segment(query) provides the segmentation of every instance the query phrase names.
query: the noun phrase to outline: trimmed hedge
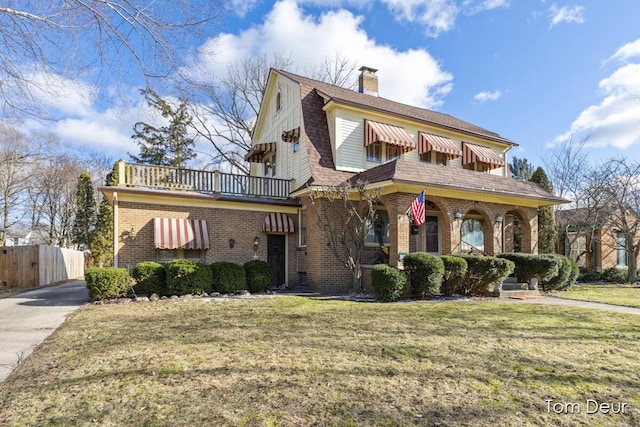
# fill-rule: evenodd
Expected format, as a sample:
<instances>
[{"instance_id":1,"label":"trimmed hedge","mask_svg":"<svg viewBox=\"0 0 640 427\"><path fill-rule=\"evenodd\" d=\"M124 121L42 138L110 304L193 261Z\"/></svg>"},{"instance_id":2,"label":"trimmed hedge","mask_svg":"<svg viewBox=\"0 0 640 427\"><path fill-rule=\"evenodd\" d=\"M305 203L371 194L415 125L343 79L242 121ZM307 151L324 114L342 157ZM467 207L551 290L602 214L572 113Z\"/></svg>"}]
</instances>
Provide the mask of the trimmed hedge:
<instances>
[{"instance_id":1,"label":"trimmed hedge","mask_svg":"<svg viewBox=\"0 0 640 427\"><path fill-rule=\"evenodd\" d=\"M382 302L391 302L396 301L402 297L406 292L408 287L408 277L404 272L394 267L384 264L380 264L373 267L371 275L372 275L372 286L375 299Z\"/></svg>"},{"instance_id":2,"label":"trimmed hedge","mask_svg":"<svg viewBox=\"0 0 640 427\"><path fill-rule=\"evenodd\" d=\"M454 255L465 260L468 266L467 273L461 284L460 293L466 295L480 296L491 295L495 295L497 288L502 282L507 277L514 271L515 266L513 262L509 260L501 258L486 256L462 255Z\"/></svg>"},{"instance_id":3,"label":"trimmed hedge","mask_svg":"<svg viewBox=\"0 0 640 427\"><path fill-rule=\"evenodd\" d=\"M539 283L547 282L557 275L562 263L560 259L553 255L543 255L520 253L503 253L498 255L498 257L512 261L515 264L514 273L519 282L528 282L533 278L537 278Z\"/></svg>"},{"instance_id":4,"label":"trimmed hedge","mask_svg":"<svg viewBox=\"0 0 640 427\"><path fill-rule=\"evenodd\" d=\"M166 275L164 266L159 263L150 261L136 264L133 269L131 275L135 281L134 290L136 294L149 296L154 293L162 296L168 294L166 282Z\"/></svg>"},{"instance_id":5,"label":"trimmed hedge","mask_svg":"<svg viewBox=\"0 0 640 427\"><path fill-rule=\"evenodd\" d=\"M403 263L405 270L409 275L410 286L412 297L417 299L421 299L439 294L444 272L444 265L442 261L439 257L422 252L408 253L403 259Z\"/></svg>"},{"instance_id":6,"label":"trimmed hedge","mask_svg":"<svg viewBox=\"0 0 640 427\"><path fill-rule=\"evenodd\" d=\"M606 282L617 283L628 283L628 269L624 268L617 268L613 267L604 270L601 274L601 280Z\"/></svg>"},{"instance_id":7,"label":"trimmed hedge","mask_svg":"<svg viewBox=\"0 0 640 427\"><path fill-rule=\"evenodd\" d=\"M272 272L270 265L266 262L261 260L250 260L243 265L246 279L246 285L251 293L266 291L271 286Z\"/></svg>"},{"instance_id":8,"label":"trimmed hedge","mask_svg":"<svg viewBox=\"0 0 640 427\"><path fill-rule=\"evenodd\" d=\"M558 274L546 281L540 283L541 287L544 292L548 292L554 290L565 290L575 283L579 271L576 263L565 256L555 254L553 255L542 255L545 256L552 256L558 260L559 264Z\"/></svg>"},{"instance_id":9,"label":"trimmed hedge","mask_svg":"<svg viewBox=\"0 0 640 427\"><path fill-rule=\"evenodd\" d=\"M213 286L216 291L222 293L232 293L245 289L246 280L245 271L243 267L235 263L222 261L220 262L213 263L210 268L213 274Z\"/></svg>"},{"instance_id":10,"label":"trimmed hedge","mask_svg":"<svg viewBox=\"0 0 640 427\"><path fill-rule=\"evenodd\" d=\"M451 296L455 294L461 293L461 286L466 275L468 267L466 260L459 257L447 255L440 256L444 266L444 271L443 280L440 289L441 293L447 296Z\"/></svg>"},{"instance_id":11,"label":"trimmed hedge","mask_svg":"<svg viewBox=\"0 0 640 427\"><path fill-rule=\"evenodd\" d=\"M212 292L212 285L213 279L211 269L206 265L192 260L178 259L170 261L165 265L167 290L170 294L179 296L189 294L197 295Z\"/></svg>"},{"instance_id":12,"label":"trimmed hedge","mask_svg":"<svg viewBox=\"0 0 640 427\"><path fill-rule=\"evenodd\" d=\"M90 267L85 270L85 279L89 293L89 297L94 300L99 300L109 298L116 298L126 296L129 291L131 282L131 278L127 270L123 268L105 267Z\"/></svg>"}]
</instances>

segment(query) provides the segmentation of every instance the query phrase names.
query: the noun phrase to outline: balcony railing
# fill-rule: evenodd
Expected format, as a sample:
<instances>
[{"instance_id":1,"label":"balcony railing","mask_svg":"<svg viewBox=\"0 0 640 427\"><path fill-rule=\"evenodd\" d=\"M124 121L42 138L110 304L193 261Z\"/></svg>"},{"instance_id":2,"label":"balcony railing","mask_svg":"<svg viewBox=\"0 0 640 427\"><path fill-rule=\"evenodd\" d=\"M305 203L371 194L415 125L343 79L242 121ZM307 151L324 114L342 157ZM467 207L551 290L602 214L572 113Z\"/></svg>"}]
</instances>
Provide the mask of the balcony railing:
<instances>
[{"instance_id":1,"label":"balcony railing","mask_svg":"<svg viewBox=\"0 0 640 427\"><path fill-rule=\"evenodd\" d=\"M229 195L237 195L287 199L291 190L291 180L258 177L226 173L217 171L210 171L176 168L172 167L127 163L121 161L118 166L119 178L118 186L172 190L177 191L191 191L205 193L213 193Z\"/></svg>"}]
</instances>

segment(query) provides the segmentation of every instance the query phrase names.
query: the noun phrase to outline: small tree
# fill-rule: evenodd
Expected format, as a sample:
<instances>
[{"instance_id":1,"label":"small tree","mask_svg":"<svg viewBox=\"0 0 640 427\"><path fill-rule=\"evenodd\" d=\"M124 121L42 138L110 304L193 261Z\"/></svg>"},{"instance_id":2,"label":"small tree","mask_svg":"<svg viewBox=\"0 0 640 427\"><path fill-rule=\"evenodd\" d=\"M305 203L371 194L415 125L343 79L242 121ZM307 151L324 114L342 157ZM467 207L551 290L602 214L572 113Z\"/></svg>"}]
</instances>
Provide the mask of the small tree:
<instances>
[{"instance_id":1,"label":"small tree","mask_svg":"<svg viewBox=\"0 0 640 427\"><path fill-rule=\"evenodd\" d=\"M113 264L113 231L114 227L113 220L113 209L109 201L104 197L99 206L96 222L96 226L91 240L90 247L94 264L101 266L109 266ZM111 173L107 174L105 185L110 186L116 185L118 181L118 170L116 162Z\"/></svg>"},{"instance_id":2,"label":"small tree","mask_svg":"<svg viewBox=\"0 0 640 427\"><path fill-rule=\"evenodd\" d=\"M361 263L365 247L365 239L377 217L377 213L373 206L379 199L379 189L372 191L366 189L366 183L358 180L356 183L333 187L312 188L308 194L312 203L317 205L318 223L328 241L328 245L336 259L351 271L353 288L356 293L362 290L361 277Z\"/></svg>"},{"instance_id":3,"label":"small tree","mask_svg":"<svg viewBox=\"0 0 640 427\"><path fill-rule=\"evenodd\" d=\"M553 207L549 206L545 206L540 208L538 216L538 249L539 253L554 253L557 233L554 217ZM529 180L530 181L536 183L548 192L552 193L553 189L551 184L543 168L539 166L534 172Z\"/></svg>"},{"instance_id":4,"label":"small tree","mask_svg":"<svg viewBox=\"0 0 640 427\"><path fill-rule=\"evenodd\" d=\"M184 168L190 160L196 157L194 150L194 140L188 133L192 118L187 109L187 102L182 99L176 108L163 99L150 87L141 91L149 106L159 111L162 117L168 120L168 126L157 127L143 122L137 122L134 126L134 133L132 137L140 148L140 152L138 156L128 153L132 160L138 163Z\"/></svg>"},{"instance_id":5,"label":"small tree","mask_svg":"<svg viewBox=\"0 0 640 427\"><path fill-rule=\"evenodd\" d=\"M532 164L525 158L519 158L514 155L511 162L509 165L510 170L513 178L525 180L529 180L534 172L534 168Z\"/></svg>"},{"instance_id":6,"label":"small tree","mask_svg":"<svg viewBox=\"0 0 640 427\"><path fill-rule=\"evenodd\" d=\"M94 195L94 190L91 177L84 171L80 176L77 183L76 196L77 209L72 231L73 241L80 249L87 249L90 245L95 227L96 223L96 205Z\"/></svg>"}]
</instances>

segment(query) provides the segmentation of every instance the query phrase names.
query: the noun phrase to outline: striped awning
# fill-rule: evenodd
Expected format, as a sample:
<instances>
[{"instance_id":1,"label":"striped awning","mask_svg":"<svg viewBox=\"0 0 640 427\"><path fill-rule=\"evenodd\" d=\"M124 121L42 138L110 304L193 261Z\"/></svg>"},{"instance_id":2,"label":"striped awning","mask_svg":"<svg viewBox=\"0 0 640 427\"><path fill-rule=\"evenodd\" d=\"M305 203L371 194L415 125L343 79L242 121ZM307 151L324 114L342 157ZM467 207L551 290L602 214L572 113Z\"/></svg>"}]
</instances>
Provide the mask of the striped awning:
<instances>
[{"instance_id":1,"label":"striped awning","mask_svg":"<svg viewBox=\"0 0 640 427\"><path fill-rule=\"evenodd\" d=\"M277 146L276 142L269 142L257 144L251 148L251 149L244 157L246 161L259 163L262 162L265 154L271 152L275 152Z\"/></svg>"},{"instance_id":2,"label":"striped awning","mask_svg":"<svg viewBox=\"0 0 640 427\"><path fill-rule=\"evenodd\" d=\"M494 169L500 167L505 166L504 160L490 148L464 142L463 143L463 165L471 163L480 162L488 164L490 169Z\"/></svg>"},{"instance_id":3,"label":"striped awning","mask_svg":"<svg viewBox=\"0 0 640 427\"><path fill-rule=\"evenodd\" d=\"M458 148L452 140L446 137L441 136L428 133L420 132L419 135L419 154L426 153L432 151L447 154L450 159L462 156L462 150Z\"/></svg>"},{"instance_id":4,"label":"striped awning","mask_svg":"<svg viewBox=\"0 0 640 427\"><path fill-rule=\"evenodd\" d=\"M297 128L283 132L281 137L284 142L291 143L295 141L295 139L299 138L300 136L300 127L297 127Z\"/></svg>"},{"instance_id":5,"label":"striped awning","mask_svg":"<svg viewBox=\"0 0 640 427\"><path fill-rule=\"evenodd\" d=\"M263 232L295 233L294 221L287 215L283 213L271 213L265 217L263 225Z\"/></svg>"},{"instance_id":6,"label":"striped awning","mask_svg":"<svg viewBox=\"0 0 640 427\"><path fill-rule=\"evenodd\" d=\"M405 152L416 148L416 143L404 128L378 122L367 120L365 120L365 147L371 144L381 142L397 146L403 147Z\"/></svg>"},{"instance_id":7,"label":"striped awning","mask_svg":"<svg viewBox=\"0 0 640 427\"><path fill-rule=\"evenodd\" d=\"M154 218L154 244L156 249L209 249L209 234L206 220L198 220L174 218Z\"/></svg>"}]
</instances>

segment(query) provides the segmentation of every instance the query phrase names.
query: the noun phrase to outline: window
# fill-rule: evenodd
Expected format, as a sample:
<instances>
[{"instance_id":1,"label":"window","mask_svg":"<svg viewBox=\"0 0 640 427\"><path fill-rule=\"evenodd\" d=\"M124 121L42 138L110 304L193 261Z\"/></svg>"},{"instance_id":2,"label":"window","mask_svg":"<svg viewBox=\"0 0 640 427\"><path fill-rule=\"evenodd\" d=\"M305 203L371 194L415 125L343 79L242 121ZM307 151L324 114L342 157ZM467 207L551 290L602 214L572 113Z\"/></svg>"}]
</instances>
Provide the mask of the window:
<instances>
[{"instance_id":1,"label":"window","mask_svg":"<svg viewBox=\"0 0 640 427\"><path fill-rule=\"evenodd\" d=\"M377 142L379 143L373 143L368 145L366 148L367 161L372 162L377 162L377 163L381 162L381 143Z\"/></svg>"},{"instance_id":2,"label":"window","mask_svg":"<svg viewBox=\"0 0 640 427\"><path fill-rule=\"evenodd\" d=\"M307 209L303 209L299 211L299 246L307 246Z\"/></svg>"},{"instance_id":3,"label":"window","mask_svg":"<svg viewBox=\"0 0 640 427\"><path fill-rule=\"evenodd\" d=\"M269 174L270 169L271 165L270 163L269 156L265 156L263 160L264 172L264 176L268 176Z\"/></svg>"},{"instance_id":4,"label":"window","mask_svg":"<svg viewBox=\"0 0 640 427\"><path fill-rule=\"evenodd\" d=\"M165 263L177 259L185 259L197 261L201 262L204 258L204 250L198 249L158 249L157 252L157 261L161 263Z\"/></svg>"},{"instance_id":5,"label":"window","mask_svg":"<svg viewBox=\"0 0 640 427\"><path fill-rule=\"evenodd\" d=\"M490 168L488 163L480 162L474 162L472 163L468 163L464 165L463 166L464 169L481 172L486 172L490 171Z\"/></svg>"},{"instance_id":6,"label":"window","mask_svg":"<svg viewBox=\"0 0 640 427\"><path fill-rule=\"evenodd\" d=\"M626 247L626 239L623 232L616 232L616 261L617 267L628 267L628 261Z\"/></svg>"},{"instance_id":7,"label":"window","mask_svg":"<svg viewBox=\"0 0 640 427\"><path fill-rule=\"evenodd\" d=\"M280 111L281 107L281 94L279 91L276 96L276 111Z\"/></svg>"},{"instance_id":8,"label":"window","mask_svg":"<svg viewBox=\"0 0 640 427\"><path fill-rule=\"evenodd\" d=\"M462 221L461 230L461 250L466 251L477 250L484 251L484 225L482 219L472 218L466 218Z\"/></svg>"},{"instance_id":9,"label":"window","mask_svg":"<svg viewBox=\"0 0 640 427\"><path fill-rule=\"evenodd\" d=\"M270 157L271 157L271 176L274 177L276 176L276 153L272 153Z\"/></svg>"},{"instance_id":10,"label":"window","mask_svg":"<svg viewBox=\"0 0 640 427\"><path fill-rule=\"evenodd\" d=\"M436 164L441 165L448 165L449 159L448 155L446 153L442 153L433 151L428 151L428 152L420 154L420 160L424 162L430 163L434 163L434 159Z\"/></svg>"},{"instance_id":11,"label":"window","mask_svg":"<svg viewBox=\"0 0 640 427\"><path fill-rule=\"evenodd\" d=\"M386 147L386 161L390 161L401 157L402 153L402 151L400 147L393 145L387 144Z\"/></svg>"},{"instance_id":12,"label":"window","mask_svg":"<svg viewBox=\"0 0 640 427\"><path fill-rule=\"evenodd\" d=\"M389 231L390 227L388 214L386 210L377 210L377 214L373 225L367 222L366 226L369 231L365 237L365 244L378 246L381 245L389 245Z\"/></svg>"},{"instance_id":13,"label":"window","mask_svg":"<svg viewBox=\"0 0 640 427\"><path fill-rule=\"evenodd\" d=\"M277 153L273 152L265 155L263 161L264 168L264 172L263 174L265 177L270 175L275 177L276 173L276 154Z\"/></svg>"},{"instance_id":14,"label":"window","mask_svg":"<svg viewBox=\"0 0 640 427\"><path fill-rule=\"evenodd\" d=\"M300 146L299 141L299 137L295 137L293 143L293 152L295 153L299 151Z\"/></svg>"}]
</instances>

